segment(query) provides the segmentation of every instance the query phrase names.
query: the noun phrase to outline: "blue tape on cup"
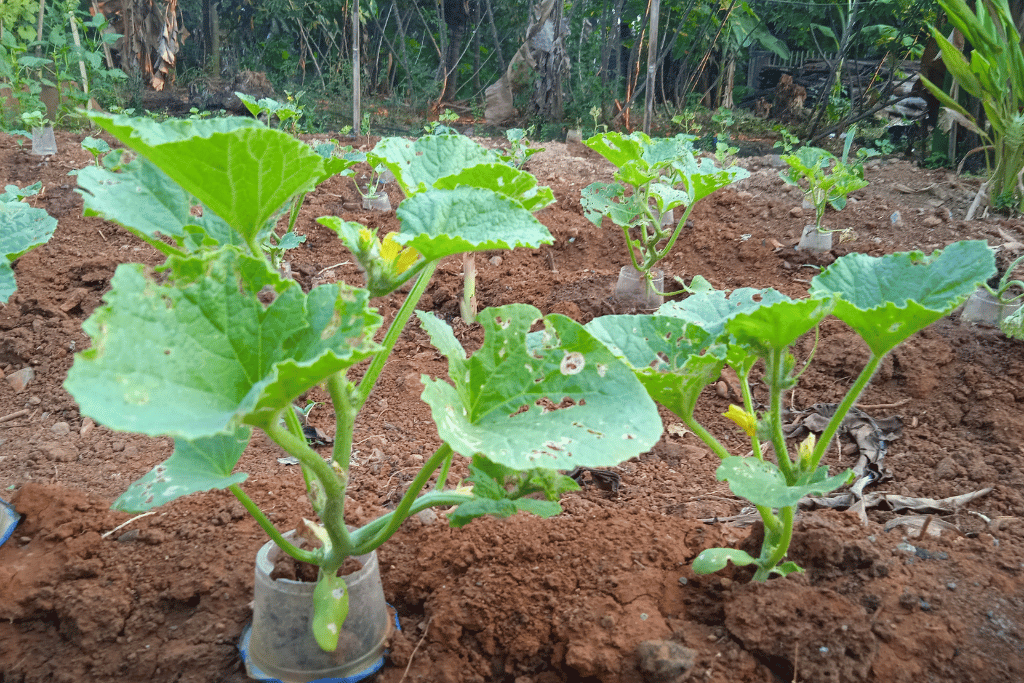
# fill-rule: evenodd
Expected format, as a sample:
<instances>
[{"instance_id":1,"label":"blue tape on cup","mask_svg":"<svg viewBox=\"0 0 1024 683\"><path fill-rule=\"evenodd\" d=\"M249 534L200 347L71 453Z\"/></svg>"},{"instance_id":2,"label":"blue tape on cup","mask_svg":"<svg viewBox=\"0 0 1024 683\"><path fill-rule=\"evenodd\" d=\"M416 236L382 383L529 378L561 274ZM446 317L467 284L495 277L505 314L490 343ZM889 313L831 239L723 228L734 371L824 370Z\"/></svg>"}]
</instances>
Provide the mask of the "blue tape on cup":
<instances>
[{"instance_id":1,"label":"blue tape on cup","mask_svg":"<svg viewBox=\"0 0 1024 683\"><path fill-rule=\"evenodd\" d=\"M0 499L0 545L6 542L13 533L15 528L20 520L20 516L9 503Z\"/></svg>"},{"instance_id":2,"label":"blue tape on cup","mask_svg":"<svg viewBox=\"0 0 1024 683\"><path fill-rule=\"evenodd\" d=\"M256 665L249 660L248 647L251 634L251 623L245 626L238 645L242 660L249 676L255 680L265 683L282 683L278 680L262 673ZM307 683L358 683L377 673L384 666L384 655L378 660L362 671L351 676L323 678L312 680ZM396 610L389 605L394 613L396 631L402 631Z\"/></svg>"}]
</instances>

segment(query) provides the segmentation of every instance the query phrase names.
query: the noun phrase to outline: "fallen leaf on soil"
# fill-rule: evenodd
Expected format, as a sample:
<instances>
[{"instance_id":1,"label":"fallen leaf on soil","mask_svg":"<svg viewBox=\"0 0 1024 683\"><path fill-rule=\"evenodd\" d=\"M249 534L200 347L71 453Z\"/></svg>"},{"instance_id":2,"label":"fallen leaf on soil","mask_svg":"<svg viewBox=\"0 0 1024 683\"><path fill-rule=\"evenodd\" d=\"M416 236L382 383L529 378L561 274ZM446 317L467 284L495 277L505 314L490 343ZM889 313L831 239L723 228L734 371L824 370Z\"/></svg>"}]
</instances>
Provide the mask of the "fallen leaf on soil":
<instances>
[{"instance_id":1,"label":"fallen leaf on soil","mask_svg":"<svg viewBox=\"0 0 1024 683\"><path fill-rule=\"evenodd\" d=\"M908 527L908 534L919 538L925 533L934 537L940 537L943 531L951 531L960 536L964 535L963 531L956 525L940 519L936 519L933 515L915 515L911 516L895 518L885 524L884 531L888 532L897 527L902 526Z\"/></svg>"}]
</instances>

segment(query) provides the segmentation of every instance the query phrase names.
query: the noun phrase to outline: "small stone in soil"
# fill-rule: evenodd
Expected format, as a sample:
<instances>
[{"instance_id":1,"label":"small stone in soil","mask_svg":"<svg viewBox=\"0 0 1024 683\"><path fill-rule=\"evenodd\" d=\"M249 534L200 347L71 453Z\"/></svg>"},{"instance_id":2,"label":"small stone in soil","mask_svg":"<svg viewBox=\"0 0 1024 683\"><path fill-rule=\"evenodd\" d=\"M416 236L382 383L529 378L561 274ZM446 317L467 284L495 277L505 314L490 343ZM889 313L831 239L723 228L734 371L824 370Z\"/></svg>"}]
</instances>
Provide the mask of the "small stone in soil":
<instances>
[{"instance_id":1,"label":"small stone in soil","mask_svg":"<svg viewBox=\"0 0 1024 683\"><path fill-rule=\"evenodd\" d=\"M11 374L6 377L7 381L16 393L23 391L34 378L35 372L32 367L26 367Z\"/></svg>"},{"instance_id":2,"label":"small stone in soil","mask_svg":"<svg viewBox=\"0 0 1024 683\"><path fill-rule=\"evenodd\" d=\"M684 674L694 666L698 653L675 642L666 640L651 640L641 642L637 648L637 652L641 669L651 675L650 680L659 682L681 680Z\"/></svg>"}]
</instances>

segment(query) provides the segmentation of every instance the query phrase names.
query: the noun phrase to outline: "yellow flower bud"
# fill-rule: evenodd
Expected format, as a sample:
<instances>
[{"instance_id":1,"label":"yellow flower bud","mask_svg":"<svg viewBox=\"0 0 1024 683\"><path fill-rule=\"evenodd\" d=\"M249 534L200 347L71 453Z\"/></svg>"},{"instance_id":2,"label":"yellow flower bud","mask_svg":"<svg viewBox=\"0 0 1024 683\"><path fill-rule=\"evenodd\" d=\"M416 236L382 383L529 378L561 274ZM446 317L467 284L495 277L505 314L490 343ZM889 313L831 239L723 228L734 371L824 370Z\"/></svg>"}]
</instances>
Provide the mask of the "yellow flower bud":
<instances>
[{"instance_id":1,"label":"yellow flower bud","mask_svg":"<svg viewBox=\"0 0 1024 683\"><path fill-rule=\"evenodd\" d=\"M816 436L812 432L800 445L798 451L799 457L799 461L801 465L801 469L806 470L809 466L816 443Z\"/></svg>"},{"instance_id":2,"label":"yellow flower bud","mask_svg":"<svg viewBox=\"0 0 1024 683\"><path fill-rule=\"evenodd\" d=\"M756 431L757 421L755 416L735 404L731 404L727 412L722 415L734 422L746 432L748 436L753 437Z\"/></svg>"}]
</instances>

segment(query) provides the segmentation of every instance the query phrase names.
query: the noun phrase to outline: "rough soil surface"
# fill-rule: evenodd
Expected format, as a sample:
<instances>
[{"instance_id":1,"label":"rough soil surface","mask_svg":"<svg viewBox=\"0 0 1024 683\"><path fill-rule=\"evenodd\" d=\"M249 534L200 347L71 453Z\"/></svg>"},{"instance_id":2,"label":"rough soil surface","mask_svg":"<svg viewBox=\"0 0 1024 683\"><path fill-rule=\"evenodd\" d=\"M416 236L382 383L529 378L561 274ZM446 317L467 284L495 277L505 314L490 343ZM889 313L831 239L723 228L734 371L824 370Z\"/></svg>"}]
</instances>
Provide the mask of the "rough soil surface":
<instances>
[{"instance_id":1,"label":"rough soil surface","mask_svg":"<svg viewBox=\"0 0 1024 683\"><path fill-rule=\"evenodd\" d=\"M592 485L564 498L565 514L547 521L525 516L477 521L459 531L446 526L443 513L411 519L379 552L386 594L403 626L376 681L553 683L557 681L874 682L1002 682L1024 680L1024 359L1021 345L990 329L961 324L954 313L897 350L862 398L861 407L873 417L899 416L905 428L886 459L894 477L875 490L907 496L940 498L993 488L954 513L934 515L954 528L884 527L907 513L873 509L864 525L851 512L802 511L790 555L807 573L754 586L740 570L698 578L688 565L707 546L756 544L757 527L721 520L740 514L744 506L714 475L717 459L665 412L666 436L651 452L616 467L623 483L616 495ZM0 423L0 489L24 517L0 552L0 680L7 682L245 681L236 643L250 615L254 554L267 539L228 492L189 496L138 520L108 509L112 499L171 452L171 441L117 433L83 418L62 384L75 352L89 346L81 324L100 303L117 263L161 261L151 249L115 225L84 216L70 171L91 162L77 136L58 134L59 155L41 160L0 134L0 182L23 186L42 179L46 191L32 202L60 220L55 237L14 264L19 290L0 311L0 418L25 409L29 412ZM961 221L978 183L893 158L870 163L867 186L841 214L829 213L826 224L855 233L826 259L811 259L791 249L808 219L798 192L782 184L768 157L749 157L750 180L705 199L666 265L670 276L702 275L718 288L769 287L800 296L818 267L845 253L939 248L960 238L979 238L999 248L1002 267L1024 247L1022 223L1004 219ZM478 257L478 296L481 306L525 302L584 321L621 310L610 295L626 256L619 233L593 227L581 213L580 188L611 177L611 167L579 146L552 143L527 166L559 200L538 216L556 237L553 246ZM440 444L420 395L420 375L445 376L445 363L418 327L409 327L357 427L351 522L364 521L396 504L418 466ZM293 274L304 287L335 279L360 282L347 252L314 218L330 213L388 230L399 227L394 212L363 212L350 181L335 178L308 198L297 227L308 241L292 253ZM240 465L253 474L243 486L284 531L309 514L300 475L265 438L256 437ZM837 400L864 363L864 350L851 332L835 319L823 325L815 361L790 399L794 410ZM444 262L420 306L453 320L458 314L461 260ZM697 416L730 447L743 448L739 430L720 416L730 404L711 386ZM481 330L456 322L456 333L469 346L480 343ZM310 422L332 431L327 408L316 408ZM35 375L22 390L9 380L26 367ZM834 471L853 463L835 450L827 461ZM379 302L385 317L397 310L396 298ZM805 339L799 353L809 356L814 339Z\"/></svg>"}]
</instances>

